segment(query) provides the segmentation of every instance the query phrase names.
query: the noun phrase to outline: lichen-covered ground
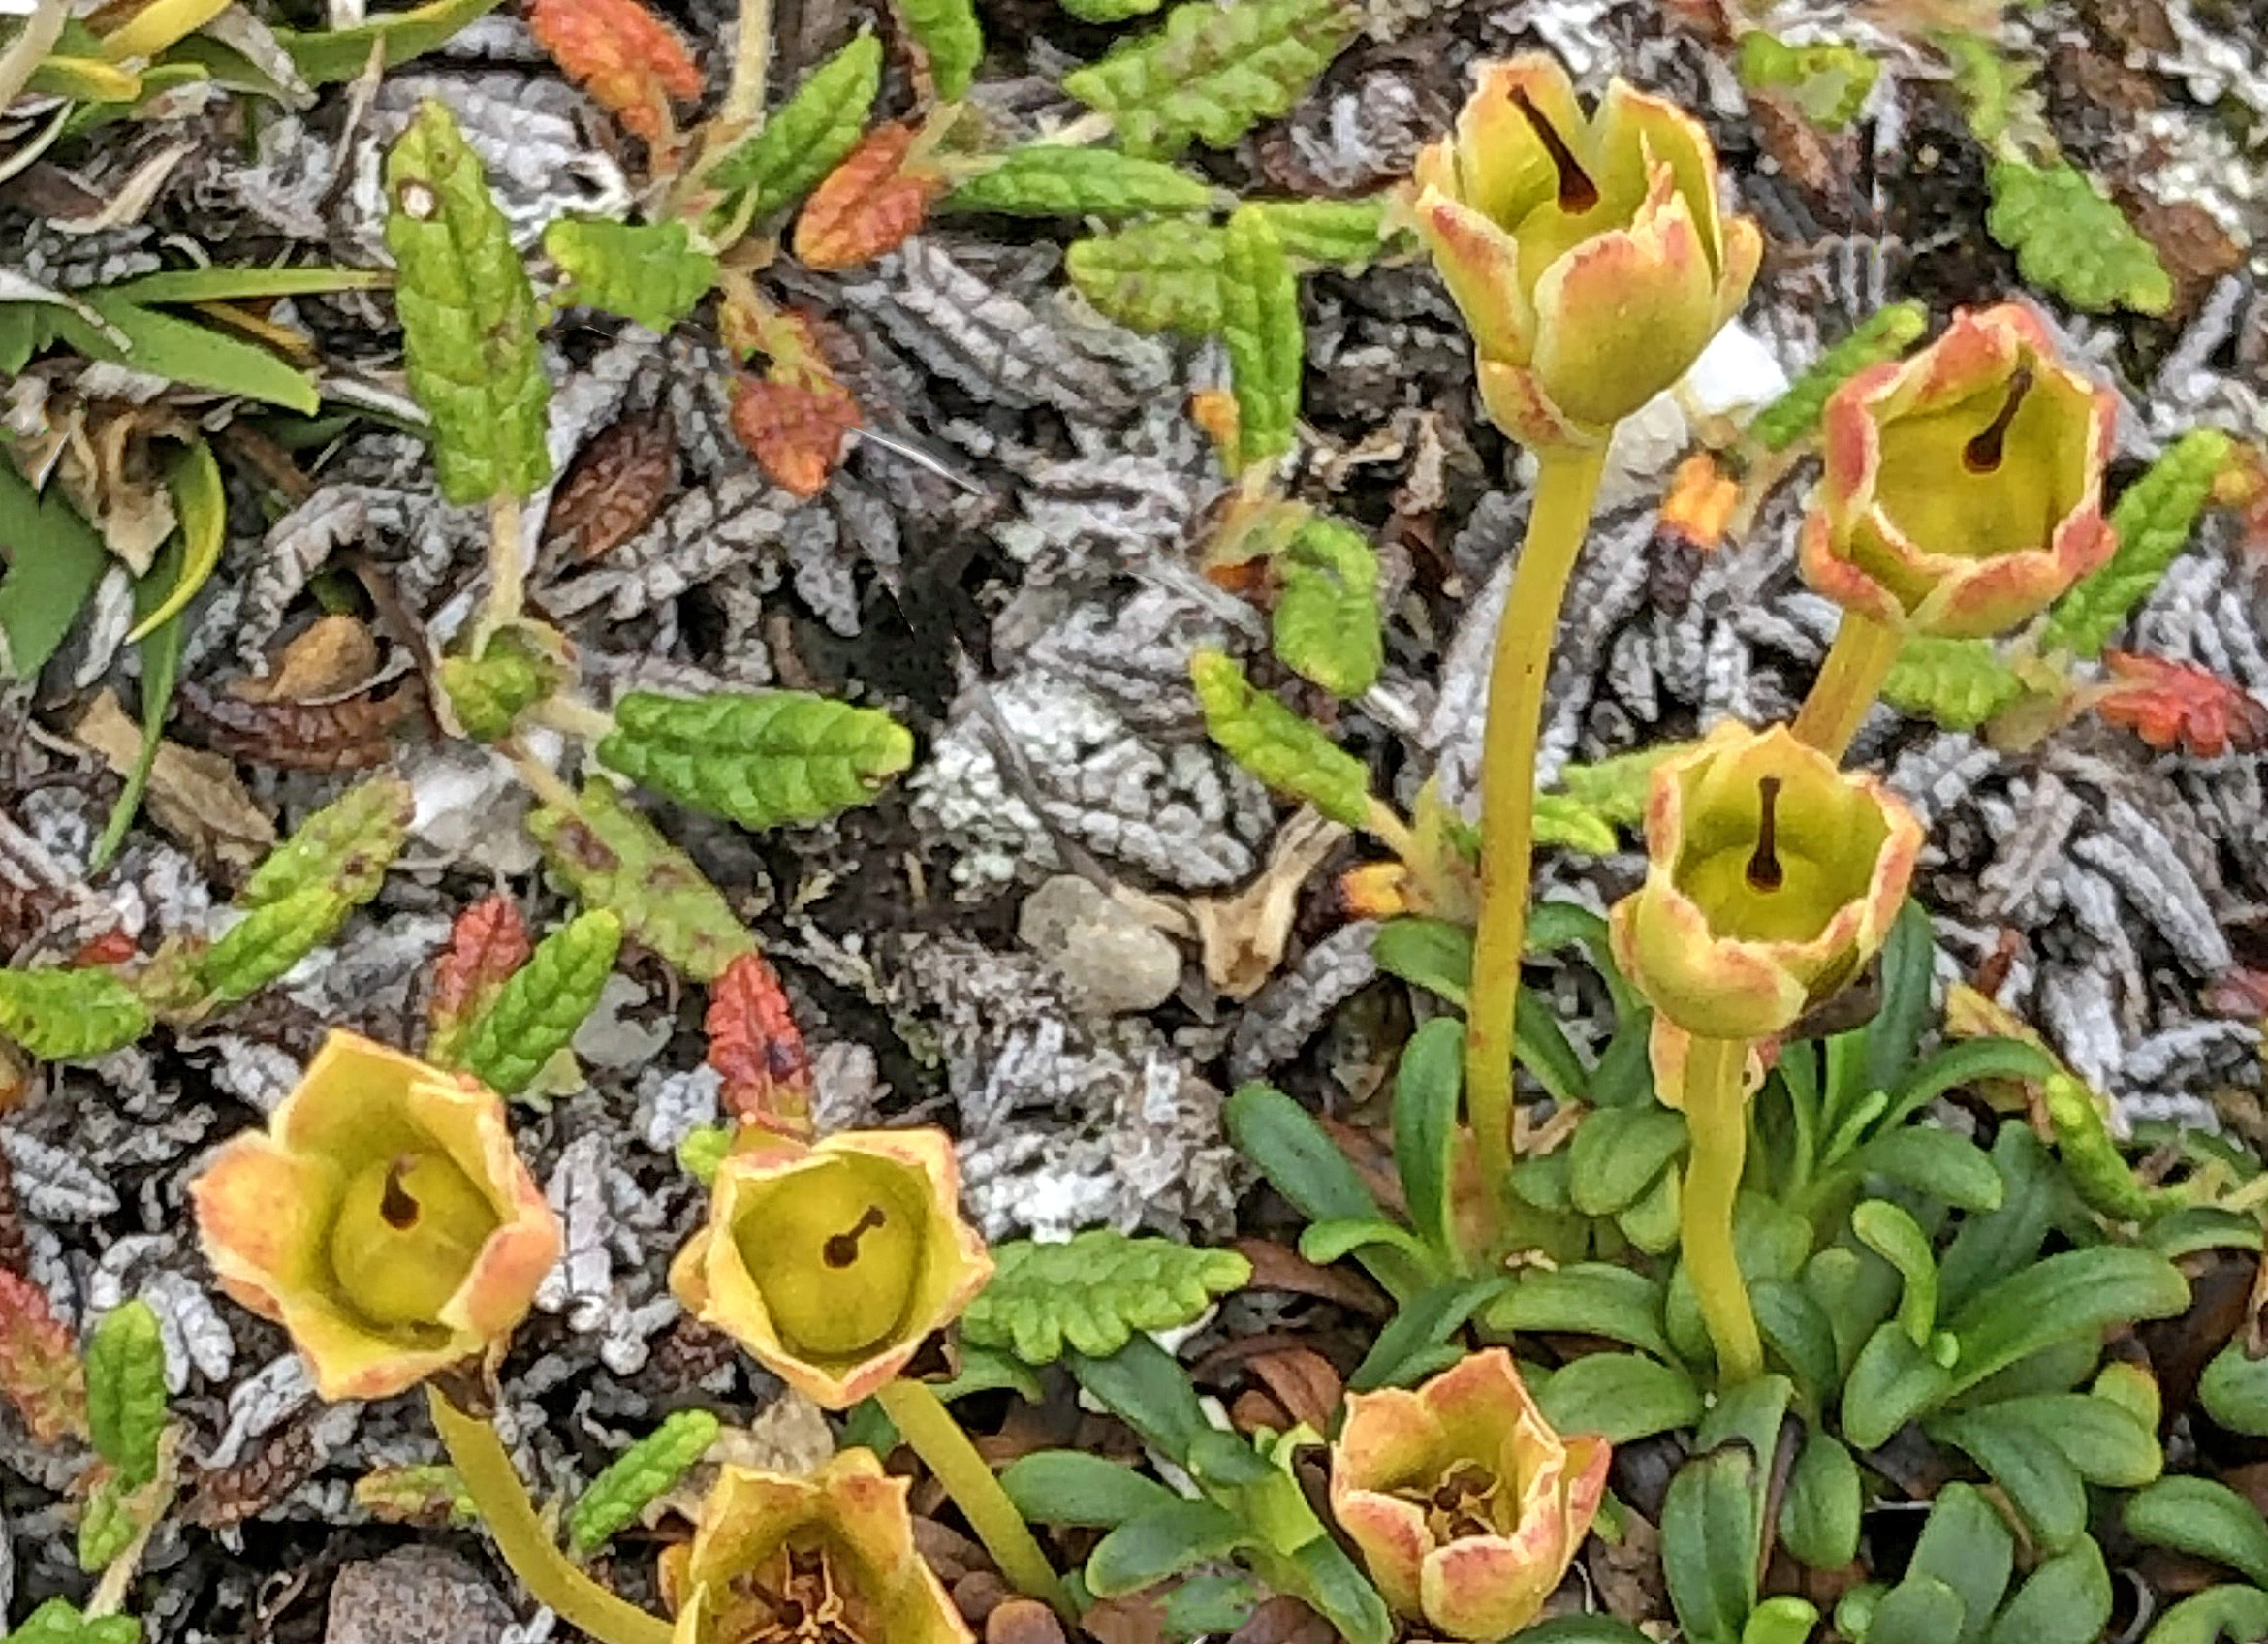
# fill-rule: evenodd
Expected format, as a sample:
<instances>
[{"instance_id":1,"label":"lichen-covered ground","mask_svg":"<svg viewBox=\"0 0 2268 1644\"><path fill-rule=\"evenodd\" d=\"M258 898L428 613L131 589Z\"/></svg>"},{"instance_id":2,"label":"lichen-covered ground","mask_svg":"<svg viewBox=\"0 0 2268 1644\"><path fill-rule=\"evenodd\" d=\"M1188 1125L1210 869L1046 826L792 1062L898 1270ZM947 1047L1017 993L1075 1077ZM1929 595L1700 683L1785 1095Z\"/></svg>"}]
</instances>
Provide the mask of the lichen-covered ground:
<instances>
[{"instance_id":1,"label":"lichen-covered ground","mask_svg":"<svg viewBox=\"0 0 2268 1644\"><path fill-rule=\"evenodd\" d=\"M823 1123L928 1118L961 1138L969 1203L989 1233L1137 1226L1219 1240L1239 1229L1247 1179L1220 1133L1223 1093L1267 1077L1336 1114L1374 1094L1412 1007L1331 893L1353 844L1303 823L1206 741L1186 659L1197 646L1260 649L1258 614L1198 572L1225 480L1185 403L1224 378L1217 349L1136 334L1100 318L1065 287L1060 245L1076 231L985 217L942 217L901 249L844 274L777 266L763 277L847 338L846 376L871 425L932 459L860 441L826 490L806 503L768 486L726 423L724 356L698 321L665 339L572 311L548 331L552 448L564 463L608 429L642 447L664 496L654 523L600 558L539 557L532 604L579 647L599 697L790 683L888 707L917 729L914 774L872 806L817 828L754 835L667 806L652 810L755 929L813 1048ZM1982 157L1923 28L1982 22L2039 70L2026 97L2150 235L2179 297L2163 319L2045 315L2126 398L2117 477L2187 427L2268 436L2268 48L2255 0L2047 0L2002 17L1952 0L1777 6L1764 18L1791 39L1811 28L1860 41L1886 64L1884 80L1849 132L1828 138L1748 108L1701 5L1667 0L1370 0L1369 29L1287 117L1197 163L1223 183L1271 195L1374 191L1405 173L1417 145L1444 129L1475 60L1541 46L1594 87L1613 72L1685 101L1704 116L1767 239L1766 264L1716 387L1749 405L1887 300L1950 307L2025 293L2013 258L1983 232ZM517 821L527 800L510 771L467 743L400 735L390 759L416 785L410 849L376 901L281 986L195 1030L42 1072L0 1125L27 1269L70 1318L141 1295L167 1329L189 1483L177 1521L159 1532L136 1592L153 1637L174 1639L499 1637L492 1604L456 1627L327 1605L342 1566L425 1538L478 1559L478 1543L451 1533L378 1526L352 1500L371 1468L432 1458L418 1400L325 1408L276 1332L207 1294L182 1184L215 1143L261 1114L289 1085L328 1024L411 1043L433 957L465 905L499 884L541 930L566 907ZM2257 1132L2261 1041L2248 969L2268 964L2268 761L2158 753L2086 718L2020 753L1877 711L1853 757L1882 768L1932 827L1921 889L1949 975L2004 969L2000 995L2133 1116ZM429 635L463 620L485 574L486 517L437 501L425 445L380 415L344 425L327 444L234 461L226 559L197 606L173 737L231 756L170 768L113 869L83 871L118 779L79 727L107 691L133 710L131 606L122 573L38 682L0 695L0 926L12 954L69 954L86 935L207 929L247 863L337 786L219 737L234 684L268 673L326 600L367 585ZM16 174L0 189L0 271L64 291L196 259L385 264L380 160L420 98L444 99L477 144L516 232L571 212L622 213L632 201L621 138L507 14L372 87L338 88L293 111L223 98L177 118L112 124ZM1382 682L1336 719L1341 740L1402 800L1436 774L1462 799L1473 775L1484 658L1527 504L1517 455L1478 415L1458 315L1422 260L1304 281L1308 351L1297 490L1370 526L1385 548L1389 658ZM505 1408L529 1476L564 1491L670 1408L697 1401L746 1423L776 1385L679 1315L663 1272L699 1215L700 1192L673 1156L690 1127L715 1118L717 1082L702 1063L700 993L633 953L576 1043L590 1085L520 1122L570 1246L508 1368ZM1628 431L1568 604L1547 717L1548 771L1693 731L1725 715L1764 721L1800 698L1837 613L1792 568L1800 475L1752 529L1706 555L1656 528L1655 507L1689 433L1676 412ZM2198 662L2268 697L2268 570L2236 513L2220 509L2141 611L2132 650ZM1077 113L1057 88L1111 37L1032 0L980 6L992 48L976 84L1003 134L1055 126ZM0 1417L0 1511L18 1615L30 1598L81 1588L61 1493L71 1470ZM399 406L399 331L382 293L299 300L293 306L341 400ZM1210 953L1123 919L1053 941L1025 899L1054 875L1109 878L1193 901L1213 928ZM5 388L8 426L20 435L138 385L51 354ZM784 0L774 83L791 83L873 16L857 0ZM1634 881L1631 852L1553 856L1545 891L1604 903ZM729 58L731 7L677 0L714 89ZM380 681L412 672L402 636L378 623ZM1284 1304L1238 1300L1222 1328L1273 1328ZM751 1445L799 1441L791 1414L770 1418ZM270 456L297 485L254 484L247 462ZM124 187L168 160L146 200Z\"/></svg>"}]
</instances>

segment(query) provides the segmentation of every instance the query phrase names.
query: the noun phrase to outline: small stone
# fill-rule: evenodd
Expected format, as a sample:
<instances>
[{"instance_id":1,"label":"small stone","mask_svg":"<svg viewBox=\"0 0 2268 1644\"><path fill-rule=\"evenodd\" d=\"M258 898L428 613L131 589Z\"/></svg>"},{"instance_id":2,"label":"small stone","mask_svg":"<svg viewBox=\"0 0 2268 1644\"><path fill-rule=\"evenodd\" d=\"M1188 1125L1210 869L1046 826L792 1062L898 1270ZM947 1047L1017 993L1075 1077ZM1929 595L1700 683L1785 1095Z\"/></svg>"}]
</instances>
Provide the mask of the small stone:
<instances>
[{"instance_id":1,"label":"small stone","mask_svg":"<svg viewBox=\"0 0 2268 1644\"><path fill-rule=\"evenodd\" d=\"M979 1569L961 1577L952 1588L952 1597L956 1606L968 1622L980 1625L1011 1597L1010 1589L996 1572Z\"/></svg>"},{"instance_id":2,"label":"small stone","mask_svg":"<svg viewBox=\"0 0 2268 1644\"><path fill-rule=\"evenodd\" d=\"M515 1618L501 1597L474 1566L457 1555L433 1547L412 1546L377 1559L350 1564L341 1569L331 1589L324 1644L492 1644L514 1625Z\"/></svg>"},{"instance_id":3,"label":"small stone","mask_svg":"<svg viewBox=\"0 0 2268 1644\"><path fill-rule=\"evenodd\" d=\"M1019 938L1056 967L1069 986L1073 999L1085 1010L1104 1016L1148 1011L1168 999L1181 982L1182 956L1172 940L1084 878L1060 874L1043 883L1024 903L1019 922Z\"/></svg>"},{"instance_id":4,"label":"small stone","mask_svg":"<svg viewBox=\"0 0 2268 1644\"><path fill-rule=\"evenodd\" d=\"M1045 1604L1031 1598L1018 1597L1006 1600L992 1611L985 1624L985 1644L1066 1644L1065 1634L1057 1618Z\"/></svg>"}]
</instances>

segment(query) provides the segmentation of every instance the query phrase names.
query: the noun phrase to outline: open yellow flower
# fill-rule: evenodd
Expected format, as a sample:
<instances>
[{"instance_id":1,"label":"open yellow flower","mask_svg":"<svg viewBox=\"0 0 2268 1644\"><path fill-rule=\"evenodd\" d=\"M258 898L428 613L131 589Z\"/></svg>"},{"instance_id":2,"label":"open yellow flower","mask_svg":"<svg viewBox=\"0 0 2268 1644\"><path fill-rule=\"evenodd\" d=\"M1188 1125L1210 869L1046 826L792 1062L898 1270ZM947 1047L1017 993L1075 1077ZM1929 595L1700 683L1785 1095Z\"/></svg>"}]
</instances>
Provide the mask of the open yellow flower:
<instances>
[{"instance_id":1,"label":"open yellow flower","mask_svg":"<svg viewBox=\"0 0 2268 1644\"><path fill-rule=\"evenodd\" d=\"M1502 1640L1530 1623L1564 1576L1596 1513L1605 1486L1611 1448L1598 1437L1561 1438L1542 1416L1505 1348L1475 1353L1416 1388L1349 1395L1345 1422L1332 1454L1331 1505L1393 1609L1448 1637L1463 1640Z\"/></svg>"},{"instance_id":2,"label":"open yellow flower","mask_svg":"<svg viewBox=\"0 0 2268 1644\"><path fill-rule=\"evenodd\" d=\"M1723 217L1717 200L1717 164L1705 130L1684 110L1614 79L1595 111L1586 115L1564 68L1547 54L1531 53L1483 67L1451 139L1425 149L1414 170L1416 221L1475 339L1481 391L1492 419L1511 436L1536 446L1602 445L1615 425L1679 380L1746 300L1760 259L1761 237L1751 219Z\"/></svg>"},{"instance_id":3,"label":"open yellow flower","mask_svg":"<svg viewBox=\"0 0 2268 1644\"><path fill-rule=\"evenodd\" d=\"M2006 304L1959 314L1939 339L1906 361L1881 364L1851 378L1830 399L1824 412L1825 471L1801 539L1800 564L1807 583L1849 611L1905 633L1974 638L1999 634L2023 623L2109 558L2117 543L2101 508L2102 474L2115 438L2116 397L2060 363L2045 330L2028 310Z\"/></svg>"},{"instance_id":4,"label":"open yellow flower","mask_svg":"<svg viewBox=\"0 0 2268 1644\"><path fill-rule=\"evenodd\" d=\"M1924 833L1910 811L1871 775L1846 773L1778 725L1760 733L1729 721L1654 772L1647 814L1648 870L1644 884L1611 910L1610 927L1616 961L1657 1011L1658 1022L1702 1038L1751 1040L1776 1034L1854 979L1882 945L1906 894Z\"/></svg>"},{"instance_id":5,"label":"open yellow flower","mask_svg":"<svg viewBox=\"0 0 2268 1644\"><path fill-rule=\"evenodd\" d=\"M402 1391L434 1372L479 1353L498 1354L561 1249L558 1221L514 1149L501 1098L469 1077L447 1073L354 1034L333 1032L263 1130L239 1135L221 1150L189 1188L202 1244L221 1286L239 1303L287 1329L326 1400L375 1399Z\"/></svg>"},{"instance_id":6,"label":"open yellow flower","mask_svg":"<svg viewBox=\"0 0 2268 1644\"><path fill-rule=\"evenodd\" d=\"M776 1375L825 1407L840 1410L869 1396L899 1374L929 1334L954 1320L991 1278L992 1264L981 1235L958 1214L959 1169L949 1138L934 1129L837 1133L811 1144L749 1128L716 1172L708 1223L680 1251L671 1270L672 1288L690 1313L731 1335Z\"/></svg>"},{"instance_id":7,"label":"open yellow flower","mask_svg":"<svg viewBox=\"0 0 2268 1644\"><path fill-rule=\"evenodd\" d=\"M971 1631L915 1547L907 1501L909 1481L887 1476L871 1452L854 1449L833 1457L817 1474L802 1479L728 1466L704 1502L695 1538L665 1553L661 1566L663 1596L677 1617L672 1644L965 1644Z\"/></svg>"}]
</instances>

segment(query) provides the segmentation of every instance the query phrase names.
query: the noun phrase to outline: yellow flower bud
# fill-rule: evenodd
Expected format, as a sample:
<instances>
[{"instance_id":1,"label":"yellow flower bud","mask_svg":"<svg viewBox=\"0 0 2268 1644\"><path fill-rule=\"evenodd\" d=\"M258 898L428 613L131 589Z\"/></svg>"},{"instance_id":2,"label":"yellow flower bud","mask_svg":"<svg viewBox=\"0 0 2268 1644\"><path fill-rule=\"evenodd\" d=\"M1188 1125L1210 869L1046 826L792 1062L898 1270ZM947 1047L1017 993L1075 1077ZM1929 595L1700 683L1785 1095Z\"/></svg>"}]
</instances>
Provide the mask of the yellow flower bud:
<instances>
[{"instance_id":1,"label":"yellow flower bud","mask_svg":"<svg viewBox=\"0 0 2268 1644\"><path fill-rule=\"evenodd\" d=\"M470 1356L500 1353L561 1249L558 1221L514 1150L501 1099L470 1077L450 1074L353 1034L332 1033L264 1130L240 1135L222 1148L189 1188L202 1245L222 1288L243 1305L287 1329L326 1399L381 1399Z\"/></svg>"},{"instance_id":2,"label":"yellow flower bud","mask_svg":"<svg viewBox=\"0 0 2268 1644\"><path fill-rule=\"evenodd\" d=\"M682 1249L671 1269L671 1287L693 1315L730 1334L768 1368L826 1408L845 1408L872 1394L899 1373L930 1334L955 1319L990 1278L992 1266L981 1236L959 1216L959 1173L949 1138L934 1130L844 1132L808 1144L751 1127L717 1169L707 1225Z\"/></svg>"}]
</instances>

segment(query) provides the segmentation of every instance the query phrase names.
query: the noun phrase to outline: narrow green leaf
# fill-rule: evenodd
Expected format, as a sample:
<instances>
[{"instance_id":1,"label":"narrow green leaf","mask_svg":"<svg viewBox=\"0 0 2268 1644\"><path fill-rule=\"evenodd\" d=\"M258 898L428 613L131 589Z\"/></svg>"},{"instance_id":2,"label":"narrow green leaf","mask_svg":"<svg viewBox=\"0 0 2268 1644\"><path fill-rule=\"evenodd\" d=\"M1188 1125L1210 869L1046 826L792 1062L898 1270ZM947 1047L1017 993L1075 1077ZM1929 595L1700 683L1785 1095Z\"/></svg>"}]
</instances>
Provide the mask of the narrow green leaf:
<instances>
[{"instance_id":1,"label":"narrow green leaf","mask_svg":"<svg viewBox=\"0 0 2268 1644\"><path fill-rule=\"evenodd\" d=\"M1273 788L1313 804L1324 814L1354 829L1367 826L1371 802L1368 770L1356 758L1333 744L1321 730L1253 685L1238 663L1221 652L1199 650L1189 664L1210 734L1237 762Z\"/></svg>"},{"instance_id":2,"label":"narrow green leaf","mask_svg":"<svg viewBox=\"0 0 2268 1644\"><path fill-rule=\"evenodd\" d=\"M472 1025L466 1046L466 1067L491 1089L510 1096L527 1090L552 1058L568 1048L576 1033L596 1005L614 968L623 934L623 922L614 912L602 909L584 912L537 944L527 962L508 978L490 1005Z\"/></svg>"},{"instance_id":3,"label":"narrow green leaf","mask_svg":"<svg viewBox=\"0 0 2268 1644\"><path fill-rule=\"evenodd\" d=\"M2118 545L2109 562L2077 584L2051 610L2038 640L2043 652L2063 651L2081 658L2095 658L2159 581L2187 544L2233 447L2228 435L2217 429L2199 427L2183 435L2121 494L2109 518Z\"/></svg>"},{"instance_id":4,"label":"narrow green leaf","mask_svg":"<svg viewBox=\"0 0 2268 1644\"><path fill-rule=\"evenodd\" d=\"M1349 1391L1366 1392L1386 1386L1409 1385L1465 1355L1463 1349L1445 1344L1478 1311L1509 1288L1509 1279L1492 1275L1475 1278L1450 1280L1408 1300L1376 1337L1368 1354L1347 1380Z\"/></svg>"},{"instance_id":5,"label":"narrow green leaf","mask_svg":"<svg viewBox=\"0 0 2268 1644\"><path fill-rule=\"evenodd\" d=\"M1662 1570L1679 1623L1690 1639L1736 1640L1756 1601L1758 1585L1756 1460L1746 1448L1725 1448L1689 1460L1670 1481L1660 1522Z\"/></svg>"},{"instance_id":6,"label":"narrow green leaf","mask_svg":"<svg viewBox=\"0 0 2268 1644\"><path fill-rule=\"evenodd\" d=\"M1028 1365L1050 1365L1068 1348L1093 1358L1107 1357L1126 1344L1136 1332L1177 1329L1204 1315L1218 1296L1244 1284L1252 1275L1249 1260L1234 1251L1192 1247L1162 1237L1139 1237L1094 1228L1058 1244L1018 1240L993 1247L994 1276L961 1317L963 1343L1009 1350Z\"/></svg>"},{"instance_id":7,"label":"narrow green leaf","mask_svg":"<svg viewBox=\"0 0 2268 1644\"><path fill-rule=\"evenodd\" d=\"M88 862L90 874L108 869L124 845L152 773L176 685L187 635L184 620L176 614L140 643L141 746ZM180 585L183 554L178 535L151 571L136 587L137 610L146 612L170 601L165 591ZM176 496L177 512L183 501Z\"/></svg>"},{"instance_id":8,"label":"narrow green leaf","mask_svg":"<svg viewBox=\"0 0 2268 1644\"><path fill-rule=\"evenodd\" d=\"M2127 1500L2123 1520L2127 1533L2140 1541L2195 1555L2237 1570L2257 1585L2268 1586L2268 1525L2251 1502L2225 1484L2199 1477L2168 1476L2146 1487Z\"/></svg>"},{"instance_id":9,"label":"narrow green leaf","mask_svg":"<svg viewBox=\"0 0 2268 1644\"><path fill-rule=\"evenodd\" d=\"M1212 1427L1186 1372L1170 1353L1147 1336L1136 1336L1115 1354L1093 1359L1073 1350L1063 1360L1082 1389L1178 1464L1185 1466L1192 1444Z\"/></svg>"},{"instance_id":10,"label":"narrow green leaf","mask_svg":"<svg viewBox=\"0 0 2268 1644\"><path fill-rule=\"evenodd\" d=\"M331 267L211 266L165 270L110 284L103 289L111 297L139 306L267 300L385 287L391 280L385 271Z\"/></svg>"},{"instance_id":11,"label":"narrow green leaf","mask_svg":"<svg viewBox=\"0 0 2268 1644\"><path fill-rule=\"evenodd\" d=\"M563 300L618 315L658 333L667 333L695 309L715 283L719 268L716 256L694 245L687 225L676 220L650 224L630 224L591 218L562 218L545 228L544 248L569 279Z\"/></svg>"},{"instance_id":12,"label":"narrow green leaf","mask_svg":"<svg viewBox=\"0 0 2268 1644\"><path fill-rule=\"evenodd\" d=\"M1404 1048L1398 1069L1393 1108L1394 1154L1402 1179L1411 1224L1442 1261L1454 1261L1460 1249L1455 1223L1453 1175L1460 1137L1458 1119L1462 1091L1464 1028L1452 1018L1438 1018L1421 1028Z\"/></svg>"},{"instance_id":13,"label":"narrow green leaf","mask_svg":"<svg viewBox=\"0 0 2268 1644\"><path fill-rule=\"evenodd\" d=\"M1241 468L1271 461L1288 453L1295 443L1306 345L1296 279L1277 234L1264 214L1241 207L1228 221L1221 275L1222 330L1230 358L1238 416L1237 452Z\"/></svg>"},{"instance_id":14,"label":"narrow green leaf","mask_svg":"<svg viewBox=\"0 0 2268 1644\"><path fill-rule=\"evenodd\" d=\"M2189 1304L2189 1286L2177 1268L2154 1252L2130 1248L2103 1247L2061 1252L1994 1284L1972 1299L1950 1323L1960 1344L1953 1390L1973 1386L1994 1373L2052 1344L2072 1339L2097 1339L2108 1327L2179 1314Z\"/></svg>"},{"instance_id":15,"label":"narrow green leaf","mask_svg":"<svg viewBox=\"0 0 2268 1644\"><path fill-rule=\"evenodd\" d=\"M877 791L913 763L912 734L888 714L803 691L777 690L690 699L631 692L615 704L616 729L597 744L598 759L610 767L684 805L729 818L751 831L822 820L871 801Z\"/></svg>"},{"instance_id":16,"label":"narrow green leaf","mask_svg":"<svg viewBox=\"0 0 2268 1644\"><path fill-rule=\"evenodd\" d=\"M273 33L307 84L319 86L354 80L370 67L374 49L382 68L394 68L439 47L460 30L497 7L502 0L431 0L427 3L371 18L363 24L346 28L304 32L277 27Z\"/></svg>"},{"instance_id":17,"label":"narrow green leaf","mask_svg":"<svg viewBox=\"0 0 2268 1644\"><path fill-rule=\"evenodd\" d=\"M1607 1263L1586 1262L1520 1274L1511 1291L1488 1310L1488 1323L1497 1331L1549 1332L1604 1337L1666 1360L1672 1355L1662 1328L1663 1287L1658 1281L1634 1271Z\"/></svg>"},{"instance_id":18,"label":"narrow green leaf","mask_svg":"<svg viewBox=\"0 0 2268 1644\"><path fill-rule=\"evenodd\" d=\"M441 492L454 504L476 504L501 496L527 496L547 483L552 473L546 439L550 386L543 369L533 289L477 157L445 104L428 99L390 152L385 170L390 209L385 237L398 267L396 302L404 332L405 366L411 392L431 420Z\"/></svg>"},{"instance_id":19,"label":"narrow green leaf","mask_svg":"<svg viewBox=\"0 0 2268 1644\"><path fill-rule=\"evenodd\" d=\"M750 216L759 220L800 202L853 150L863 134L879 90L883 53L879 37L863 32L815 69L753 137L726 155L709 173L709 181L719 190L745 194Z\"/></svg>"},{"instance_id":20,"label":"narrow green leaf","mask_svg":"<svg viewBox=\"0 0 2268 1644\"><path fill-rule=\"evenodd\" d=\"M1153 33L1118 46L1103 60L1063 77L1065 93L1112 117L1122 147L1137 156L1170 158L1193 140L1226 148L1261 120L1284 113L1360 28L1361 13L1343 0L1248 0L1225 9L1207 0L1183 0Z\"/></svg>"},{"instance_id":21,"label":"narrow green leaf","mask_svg":"<svg viewBox=\"0 0 2268 1644\"><path fill-rule=\"evenodd\" d=\"M58 494L44 497L19 476L13 463L0 458L0 546L8 567L0 583L0 637L6 638L5 672L16 680L32 680L56 651L99 584L110 558L99 534Z\"/></svg>"},{"instance_id":22,"label":"narrow green leaf","mask_svg":"<svg viewBox=\"0 0 2268 1644\"><path fill-rule=\"evenodd\" d=\"M98 329L69 311L57 311L51 320L57 334L89 359L121 364L175 383L223 395L259 399L311 416L319 409L320 399L311 376L261 346L153 308L139 305L100 288L85 294L85 301L109 329Z\"/></svg>"},{"instance_id":23,"label":"narrow green leaf","mask_svg":"<svg viewBox=\"0 0 2268 1644\"><path fill-rule=\"evenodd\" d=\"M1535 1397L1551 1425L1564 1435L1597 1434L1615 1445L1694 1425L1703 1413L1703 1394L1682 1368L1635 1353L1586 1354L1552 1375Z\"/></svg>"},{"instance_id":24,"label":"narrow green leaf","mask_svg":"<svg viewBox=\"0 0 2268 1644\"><path fill-rule=\"evenodd\" d=\"M1001 1471L999 1480L1018 1509L1029 1521L1057 1526L1109 1529L1178 1502L1173 1491L1126 1465L1093 1454L1071 1450L1043 1450L1021 1457Z\"/></svg>"}]
</instances>

